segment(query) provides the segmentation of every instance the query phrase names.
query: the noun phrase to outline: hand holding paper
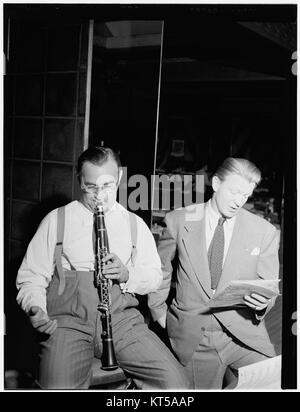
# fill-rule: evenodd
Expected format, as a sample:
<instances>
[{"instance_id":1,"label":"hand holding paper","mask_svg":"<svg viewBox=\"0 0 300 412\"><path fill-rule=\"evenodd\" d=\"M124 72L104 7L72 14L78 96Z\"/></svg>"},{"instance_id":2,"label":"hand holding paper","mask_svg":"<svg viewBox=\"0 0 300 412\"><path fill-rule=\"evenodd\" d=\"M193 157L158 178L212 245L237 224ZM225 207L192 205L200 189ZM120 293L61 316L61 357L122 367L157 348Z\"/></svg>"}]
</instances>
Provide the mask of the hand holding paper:
<instances>
[{"instance_id":1,"label":"hand holding paper","mask_svg":"<svg viewBox=\"0 0 300 412\"><path fill-rule=\"evenodd\" d=\"M254 310L259 311L266 309L269 303L270 299L256 293L251 293L253 294L244 296L244 300L245 304Z\"/></svg>"},{"instance_id":2,"label":"hand holding paper","mask_svg":"<svg viewBox=\"0 0 300 412\"><path fill-rule=\"evenodd\" d=\"M250 307L258 306L260 311L261 309L268 300L280 294L278 285L280 280L274 279L268 280L260 279L258 280L236 280L229 282L226 288L214 295L209 302L210 308L228 307L235 306L240 306L245 307L246 303L244 297L248 295L251 299L247 299L248 303L247 306L254 305Z\"/></svg>"}]
</instances>

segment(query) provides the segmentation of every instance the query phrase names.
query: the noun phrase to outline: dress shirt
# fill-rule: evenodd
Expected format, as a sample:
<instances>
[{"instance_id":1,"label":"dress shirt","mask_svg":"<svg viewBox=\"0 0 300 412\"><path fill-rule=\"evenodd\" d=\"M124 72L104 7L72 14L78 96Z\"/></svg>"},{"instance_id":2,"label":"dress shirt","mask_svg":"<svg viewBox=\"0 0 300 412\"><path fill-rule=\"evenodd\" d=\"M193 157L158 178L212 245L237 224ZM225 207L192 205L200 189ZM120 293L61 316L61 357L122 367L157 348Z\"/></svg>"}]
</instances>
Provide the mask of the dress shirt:
<instances>
[{"instance_id":1,"label":"dress shirt","mask_svg":"<svg viewBox=\"0 0 300 412\"><path fill-rule=\"evenodd\" d=\"M134 267L130 259L132 246L129 215L126 209L116 202L112 208L106 213L105 218L110 252L116 254L127 267L129 272L129 278L127 282L120 285L122 292L135 293L143 295L156 290L160 286L162 279L161 263L152 234L145 222L137 216L137 252ZM57 239L57 210L53 210L44 218L29 245L27 251L17 275L17 284L18 292L17 301L27 313L33 305L40 306L46 313L46 289L49 284L55 268L54 259L54 251ZM79 201L74 201L65 206L65 228L63 244L63 252L77 271L89 271L94 270L94 263L95 259L92 238L94 217L92 212ZM64 269L71 269L67 259L62 256L62 264Z\"/></svg>"},{"instance_id":2,"label":"dress shirt","mask_svg":"<svg viewBox=\"0 0 300 412\"><path fill-rule=\"evenodd\" d=\"M213 208L211 204L211 200L209 200L205 208L205 216L206 242L207 252L211 242L220 216ZM225 261L229 247L232 236L233 231L235 222L235 216L229 219L226 219L223 225L225 242L224 246L223 265Z\"/></svg>"}]
</instances>

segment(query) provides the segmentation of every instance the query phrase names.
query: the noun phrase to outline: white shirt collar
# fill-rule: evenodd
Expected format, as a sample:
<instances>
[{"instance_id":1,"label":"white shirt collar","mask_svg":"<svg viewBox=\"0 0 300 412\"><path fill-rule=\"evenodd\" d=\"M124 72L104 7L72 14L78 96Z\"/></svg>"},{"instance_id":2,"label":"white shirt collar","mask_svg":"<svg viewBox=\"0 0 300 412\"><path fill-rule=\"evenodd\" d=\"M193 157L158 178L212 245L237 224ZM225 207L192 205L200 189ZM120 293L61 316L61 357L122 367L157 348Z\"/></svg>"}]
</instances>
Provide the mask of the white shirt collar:
<instances>
[{"instance_id":1,"label":"white shirt collar","mask_svg":"<svg viewBox=\"0 0 300 412\"><path fill-rule=\"evenodd\" d=\"M115 202L111 208L107 211L105 215L109 215L113 212L115 211L119 211L123 212L127 210L120 204L116 201ZM93 212L84 205L81 201L77 201L82 207L82 208L86 213L87 215L92 216L93 216Z\"/></svg>"},{"instance_id":2,"label":"white shirt collar","mask_svg":"<svg viewBox=\"0 0 300 412\"><path fill-rule=\"evenodd\" d=\"M222 216L213 209L211 199L207 202L206 207L206 214L210 227L214 227L218 224L218 220ZM234 217L225 220L224 224L225 224L230 227L234 227L232 226L234 225L236 216L232 216Z\"/></svg>"},{"instance_id":3,"label":"white shirt collar","mask_svg":"<svg viewBox=\"0 0 300 412\"><path fill-rule=\"evenodd\" d=\"M213 209L211 199L207 202L206 211L206 213L209 220L218 222L219 218L221 217L219 213L218 213Z\"/></svg>"}]
</instances>

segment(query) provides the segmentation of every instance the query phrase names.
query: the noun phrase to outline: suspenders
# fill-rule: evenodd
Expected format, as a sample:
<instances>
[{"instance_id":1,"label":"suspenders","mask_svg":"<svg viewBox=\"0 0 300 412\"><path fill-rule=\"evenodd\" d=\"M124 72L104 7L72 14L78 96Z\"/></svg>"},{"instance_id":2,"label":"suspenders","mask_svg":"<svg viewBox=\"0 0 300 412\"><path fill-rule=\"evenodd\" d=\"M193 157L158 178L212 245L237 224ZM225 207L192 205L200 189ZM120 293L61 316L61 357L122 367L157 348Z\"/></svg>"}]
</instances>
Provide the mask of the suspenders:
<instances>
[{"instance_id":1,"label":"suspenders","mask_svg":"<svg viewBox=\"0 0 300 412\"><path fill-rule=\"evenodd\" d=\"M63 252L63 242L65 223L65 206L64 206L57 209L57 241L54 252L54 260L59 279L59 284L58 295L62 294L65 288L65 278L61 260L62 255L66 258L70 265L71 270L76 270L75 269L67 257ZM130 230L131 236L131 241L132 245L130 257L126 263L126 265L131 261L134 267L137 251L137 219L135 214L128 211L129 215Z\"/></svg>"},{"instance_id":2,"label":"suspenders","mask_svg":"<svg viewBox=\"0 0 300 412\"><path fill-rule=\"evenodd\" d=\"M128 211L129 215L130 226L131 240L132 246L130 259L132 263L133 267L134 266L136 258L137 250L136 243L137 245L137 219L135 214ZM128 260L127 264L129 262Z\"/></svg>"},{"instance_id":3,"label":"suspenders","mask_svg":"<svg viewBox=\"0 0 300 412\"><path fill-rule=\"evenodd\" d=\"M65 278L62 265L61 258L63 250L63 241L65 221L65 207L62 207L57 209L57 241L54 252L54 257L56 268L59 278L59 282L58 295L62 294L65 288Z\"/></svg>"}]
</instances>

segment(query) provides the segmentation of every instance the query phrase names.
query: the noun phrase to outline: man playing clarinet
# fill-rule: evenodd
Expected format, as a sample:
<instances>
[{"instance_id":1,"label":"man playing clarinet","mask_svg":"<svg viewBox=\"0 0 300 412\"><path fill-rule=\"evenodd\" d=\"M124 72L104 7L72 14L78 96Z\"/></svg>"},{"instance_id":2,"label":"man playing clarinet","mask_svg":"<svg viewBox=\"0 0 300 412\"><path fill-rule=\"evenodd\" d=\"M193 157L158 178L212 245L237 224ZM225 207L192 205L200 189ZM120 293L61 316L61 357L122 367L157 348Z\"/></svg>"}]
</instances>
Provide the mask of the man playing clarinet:
<instances>
[{"instance_id":1,"label":"man playing clarinet","mask_svg":"<svg viewBox=\"0 0 300 412\"><path fill-rule=\"evenodd\" d=\"M152 234L142 219L123 208L116 200L117 190L121 175L121 165L118 156L111 149L102 147L91 147L79 156L77 168L78 178L81 189L80 201L73 201L62 208L53 210L44 218L29 245L17 276L18 302L27 314L32 325L38 333L40 344L40 362L37 382L42 389L87 389L90 385L94 353L103 353L101 313L98 309L99 303L99 295L95 283L95 212L100 201L103 209L110 253L103 257L103 276L108 280L111 303L111 324L114 348L117 361L127 376L132 378L137 388L144 389L184 389L188 387L188 382L181 366L167 348L154 333L149 330L139 309L137 295L144 295L157 290L162 280L161 264Z\"/></svg>"}]
</instances>

